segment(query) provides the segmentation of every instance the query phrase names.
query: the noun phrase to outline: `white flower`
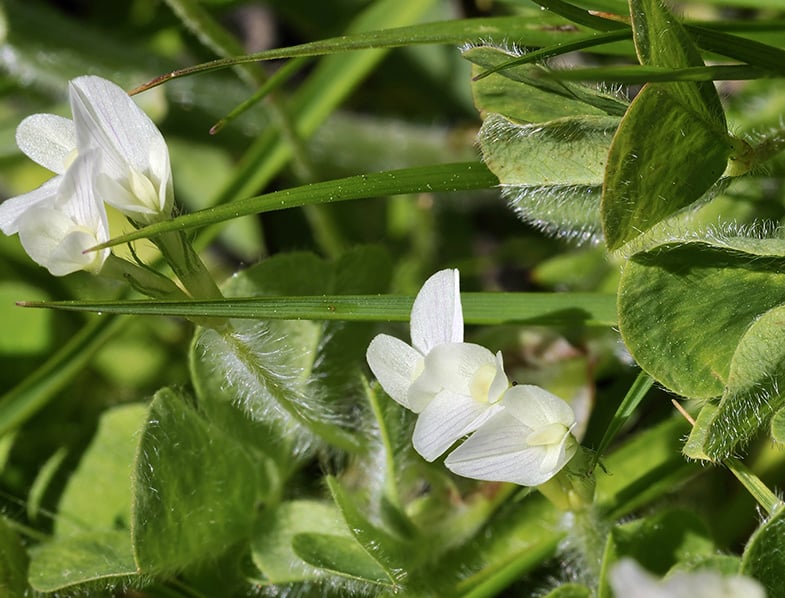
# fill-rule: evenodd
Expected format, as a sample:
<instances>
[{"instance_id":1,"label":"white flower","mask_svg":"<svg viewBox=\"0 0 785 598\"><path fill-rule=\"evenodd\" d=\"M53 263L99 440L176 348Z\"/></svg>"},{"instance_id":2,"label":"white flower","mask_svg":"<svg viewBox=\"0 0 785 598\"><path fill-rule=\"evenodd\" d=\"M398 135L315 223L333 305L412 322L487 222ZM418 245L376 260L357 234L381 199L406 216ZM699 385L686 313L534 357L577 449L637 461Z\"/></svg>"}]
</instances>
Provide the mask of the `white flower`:
<instances>
[{"instance_id":1,"label":"white flower","mask_svg":"<svg viewBox=\"0 0 785 598\"><path fill-rule=\"evenodd\" d=\"M51 114L35 114L24 119L17 129L16 138L18 147L30 158L56 175L36 190L7 200L0 205L0 228L7 236L19 232L19 223L26 212L45 207L56 209L53 204L75 206L63 200L66 194L60 188L78 156L92 149L95 163L90 169L80 168L82 176L89 173L96 198L116 207L129 217L141 223L147 223L169 216L173 201L173 194L168 150L163 137L149 118L120 87L104 79L93 76L84 76L69 82L69 95L74 121Z\"/></svg>"},{"instance_id":2,"label":"white flower","mask_svg":"<svg viewBox=\"0 0 785 598\"><path fill-rule=\"evenodd\" d=\"M18 234L25 250L35 262L46 268L55 276L61 276L80 270L98 273L109 253L109 249L93 252L84 252L89 248L109 239L106 213L103 204L95 198L92 182L99 158L93 150L80 155L59 179L56 191L50 195L39 190L39 195L28 208L15 216L11 225Z\"/></svg>"},{"instance_id":3,"label":"white flower","mask_svg":"<svg viewBox=\"0 0 785 598\"><path fill-rule=\"evenodd\" d=\"M575 422L575 415L567 402L539 387L528 385L520 385L509 388L500 402L503 409L486 422L445 460L445 465L456 474L470 478L490 481L511 482L526 486L537 486L543 484L559 472L577 451L578 444L571 432Z\"/></svg>"},{"instance_id":4,"label":"white flower","mask_svg":"<svg viewBox=\"0 0 785 598\"><path fill-rule=\"evenodd\" d=\"M97 193L100 198L137 222L146 223L170 216L173 200L173 192L168 148L162 135L150 119L124 90L108 80L93 76L85 76L72 80L69 86L70 101L75 125L77 146L80 152L89 147L95 147L101 151L101 166L97 178Z\"/></svg>"},{"instance_id":5,"label":"white flower","mask_svg":"<svg viewBox=\"0 0 785 598\"><path fill-rule=\"evenodd\" d=\"M392 336L382 334L375 337L369 345L366 355L369 366L386 392L400 404L418 414L413 437L414 448L427 460L433 461L460 438L475 430L501 408L497 403L509 384L503 369L502 357L481 346L463 342L463 319L459 290L459 274L457 270L443 270L428 278L413 303L410 324L412 346Z\"/></svg>"},{"instance_id":6,"label":"white flower","mask_svg":"<svg viewBox=\"0 0 785 598\"><path fill-rule=\"evenodd\" d=\"M612 567L610 574L610 584L616 598L765 598L766 594L760 583L751 578L739 575L724 576L715 571L701 570L691 572L677 571L662 581L658 580L630 558L624 558Z\"/></svg>"}]
</instances>

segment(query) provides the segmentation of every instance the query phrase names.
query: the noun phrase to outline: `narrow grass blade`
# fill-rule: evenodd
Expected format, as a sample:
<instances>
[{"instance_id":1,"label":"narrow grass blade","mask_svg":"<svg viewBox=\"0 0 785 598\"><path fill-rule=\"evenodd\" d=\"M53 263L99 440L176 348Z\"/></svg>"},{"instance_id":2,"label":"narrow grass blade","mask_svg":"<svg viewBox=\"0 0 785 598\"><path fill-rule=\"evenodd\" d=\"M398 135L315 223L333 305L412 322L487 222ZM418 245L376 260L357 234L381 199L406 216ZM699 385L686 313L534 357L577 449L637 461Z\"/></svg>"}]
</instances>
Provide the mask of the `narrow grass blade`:
<instances>
[{"instance_id":1,"label":"narrow grass blade","mask_svg":"<svg viewBox=\"0 0 785 598\"><path fill-rule=\"evenodd\" d=\"M413 299L409 296L387 295L327 295L314 297L251 297L204 301L163 301L143 300L104 302L88 301L28 302L24 306L53 308L72 311L95 311L103 313L190 317L213 317L251 319L296 319L362 321L408 321ZM612 326L616 324L615 295L596 293L462 293L465 322L473 324L496 324L518 322L559 325Z\"/></svg>"}]
</instances>

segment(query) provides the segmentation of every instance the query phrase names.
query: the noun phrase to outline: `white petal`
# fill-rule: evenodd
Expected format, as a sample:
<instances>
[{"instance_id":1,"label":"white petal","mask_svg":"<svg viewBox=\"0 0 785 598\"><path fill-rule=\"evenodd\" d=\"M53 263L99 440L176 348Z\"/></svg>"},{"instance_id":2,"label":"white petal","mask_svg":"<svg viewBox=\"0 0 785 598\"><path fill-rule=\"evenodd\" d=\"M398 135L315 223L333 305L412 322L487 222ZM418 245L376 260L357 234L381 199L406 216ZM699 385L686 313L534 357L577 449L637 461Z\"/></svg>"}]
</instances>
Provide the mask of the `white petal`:
<instances>
[{"instance_id":1,"label":"white petal","mask_svg":"<svg viewBox=\"0 0 785 598\"><path fill-rule=\"evenodd\" d=\"M95 259L94 255L82 254L83 250L95 244L95 239L87 232L79 228L68 215L48 207L43 207L27 212L20 222L19 237L24 249L35 262L49 270L53 275L60 276L89 267Z\"/></svg>"},{"instance_id":2,"label":"white petal","mask_svg":"<svg viewBox=\"0 0 785 598\"><path fill-rule=\"evenodd\" d=\"M571 428L575 421L574 411L566 401L540 387L532 385L516 385L507 390L502 398L502 402L509 411L511 415L532 429L539 429L554 423L562 424L567 428Z\"/></svg>"},{"instance_id":3,"label":"white petal","mask_svg":"<svg viewBox=\"0 0 785 598\"><path fill-rule=\"evenodd\" d=\"M5 200L0 206L0 230L7 235L12 235L17 233L19 229L19 221L27 211L41 207L52 206L55 202L62 179L60 175L53 177L38 188L28 193Z\"/></svg>"},{"instance_id":4,"label":"white petal","mask_svg":"<svg viewBox=\"0 0 785 598\"><path fill-rule=\"evenodd\" d=\"M24 119L19 125L16 132L16 142L20 149L30 158L45 168L58 174L63 174L67 167L68 163L74 156L77 147L75 127L73 121L53 114L34 114Z\"/></svg>"},{"instance_id":5,"label":"white petal","mask_svg":"<svg viewBox=\"0 0 785 598\"><path fill-rule=\"evenodd\" d=\"M463 341L463 319L459 287L459 273L457 269L447 269L435 273L426 281L415 299L411 313L410 332L413 346L425 356L432 348L443 343L458 343Z\"/></svg>"},{"instance_id":6,"label":"white petal","mask_svg":"<svg viewBox=\"0 0 785 598\"><path fill-rule=\"evenodd\" d=\"M405 407L411 408L407 398L408 393L422 359L422 355L409 345L397 338L383 334L379 334L372 340L366 352L366 358L370 368L379 382L390 397Z\"/></svg>"},{"instance_id":7,"label":"white petal","mask_svg":"<svg viewBox=\"0 0 785 598\"><path fill-rule=\"evenodd\" d=\"M55 276L62 276L78 270L99 272L110 250L85 253L86 249L108 239L107 217L103 206L95 199L92 189L92 177L97 157L93 151L79 156L62 178L57 197L52 204L40 206L26 211L19 220L19 235L22 245L33 260L45 267Z\"/></svg>"},{"instance_id":8,"label":"white petal","mask_svg":"<svg viewBox=\"0 0 785 598\"><path fill-rule=\"evenodd\" d=\"M416 451L428 461L432 461L437 458L453 445L459 439L475 430L495 414L501 407L478 402L467 396L453 393L445 390L436 395L420 414L415 425L413 437L413 444Z\"/></svg>"},{"instance_id":9,"label":"white petal","mask_svg":"<svg viewBox=\"0 0 785 598\"><path fill-rule=\"evenodd\" d=\"M488 391L497 376L495 358L489 350L478 345L466 343L446 343L434 347L425 357L422 364L422 371L409 389L408 400L410 408L417 413L423 410L436 394L445 389L457 394L468 396L479 402L489 402Z\"/></svg>"},{"instance_id":10,"label":"white petal","mask_svg":"<svg viewBox=\"0 0 785 598\"><path fill-rule=\"evenodd\" d=\"M758 581L742 575L723 575L714 570L676 571L661 582L632 559L624 557L612 566L609 576L609 581L615 597L634 598L765 598L766 592Z\"/></svg>"},{"instance_id":11,"label":"white petal","mask_svg":"<svg viewBox=\"0 0 785 598\"><path fill-rule=\"evenodd\" d=\"M618 598L671 598L665 589L659 586L657 579L631 558L623 558L610 569L609 581L614 594Z\"/></svg>"},{"instance_id":12,"label":"white petal","mask_svg":"<svg viewBox=\"0 0 785 598\"><path fill-rule=\"evenodd\" d=\"M102 198L124 212L145 213L168 213L172 201L171 174L168 151L164 138L151 120L119 86L99 77L88 76L74 79L69 86L71 105L77 132L79 148L98 147L103 153L102 167L103 173L119 184L127 192Z\"/></svg>"},{"instance_id":13,"label":"white petal","mask_svg":"<svg viewBox=\"0 0 785 598\"><path fill-rule=\"evenodd\" d=\"M496 372L488 391L488 400L493 403L499 400L510 386L510 382L504 370L502 352L498 351L495 356L496 364Z\"/></svg>"},{"instance_id":14,"label":"white petal","mask_svg":"<svg viewBox=\"0 0 785 598\"><path fill-rule=\"evenodd\" d=\"M471 343L445 343L435 347L425 356L423 376L430 378L433 382L458 394L473 395L476 400L487 401L488 390L494 382L497 372L497 359L487 348ZM478 372L483 368L487 369L484 378L485 384L477 380ZM475 388L482 385L483 389ZM479 394L484 396L475 396Z\"/></svg>"},{"instance_id":15,"label":"white petal","mask_svg":"<svg viewBox=\"0 0 785 598\"><path fill-rule=\"evenodd\" d=\"M566 455L562 458L557 458L556 467L543 468L543 463L548 461L553 462L553 447L543 446L528 446L524 440L532 431L504 409L483 425L468 439L447 457L445 464L450 470L459 475L470 478L489 481L510 482L526 486L536 486L544 483L559 471L567 461ZM577 444L573 442L571 458L577 448Z\"/></svg>"}]
</instances>

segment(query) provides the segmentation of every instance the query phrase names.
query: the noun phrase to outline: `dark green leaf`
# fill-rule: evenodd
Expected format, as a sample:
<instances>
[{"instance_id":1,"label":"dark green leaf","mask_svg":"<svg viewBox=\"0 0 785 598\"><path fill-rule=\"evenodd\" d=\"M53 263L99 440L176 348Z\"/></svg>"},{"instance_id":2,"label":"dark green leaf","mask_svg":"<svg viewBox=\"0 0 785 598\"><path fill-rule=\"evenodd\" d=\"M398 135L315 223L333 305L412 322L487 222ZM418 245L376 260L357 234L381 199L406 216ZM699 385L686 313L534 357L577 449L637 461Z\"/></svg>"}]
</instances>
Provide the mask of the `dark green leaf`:
<instances>
[{"instance_id":1,"label":"dark green leaf","mask_svg":"<svg viewBox=\"0 0 785 598\"><path fill-rule=\"evenodd\" d=\"M81 311L90 311L157 316L206 317L271 320L292 319L366 321L392 321L405 322L409 320L413 298L409 296L385 295L321 295L308 297L301 296L263 297L229 297L225 300L163 301L156 300L99 302L91 301L69 301L27 305ZM475 324L526 323L549 325L613 326L616 322L615 296L607 293L462 293L465 322Z\"/></svg>"},{"instance_id":2,"label":"dark green leaf","mask_svg":"<svg viewBox=\"0 0 785 598\"><path fill-rule=\"evenodd\" d=\"M621 123L611 146L605 176L601 209L607 247L616 249L647 230L659 221L698 200L724 173L731 150L723 110L712 82L648 83L633 101ZM658 0L630 0L633 32L637 52L642 65L675 68L704 66L698 51L682 27Z\"/></svg>"}]
</instances>

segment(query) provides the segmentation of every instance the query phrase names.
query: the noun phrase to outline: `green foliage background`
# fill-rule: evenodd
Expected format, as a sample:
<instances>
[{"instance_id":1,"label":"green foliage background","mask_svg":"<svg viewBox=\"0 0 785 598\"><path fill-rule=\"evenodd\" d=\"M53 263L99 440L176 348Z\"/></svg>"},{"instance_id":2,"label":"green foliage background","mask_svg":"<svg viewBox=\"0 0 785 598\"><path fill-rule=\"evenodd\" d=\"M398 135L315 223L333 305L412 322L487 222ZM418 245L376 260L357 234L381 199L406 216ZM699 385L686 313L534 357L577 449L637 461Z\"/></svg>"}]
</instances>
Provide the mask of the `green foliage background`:
<instances>
[{"instance_id":1,"label":"green foliage background","mask_svg":"<svg viewBox=\"0 0 785 598\"><path fill-rule=\"evenodd\" d=\"M118 283L81 273L57 280L30 262L16 238L0 238L0 557L0 593L14 597L40 592L168 596L258 595L611 596L608 573L618 559L631 555L654 574L703 569L755 576L773 597L783 592L781 504L770 488L782 488L783 288L783 134L785 8L778 0L682 2L674 16L655 0L461 2L445 0L294 0L257 3L229 0L125 0L108 3L2 0L0 16L0 192L9 198L43 183L48 174L18 153L13 131L24 116L41 111L67 115L66 82L85 73L99 74L131 89L177 69L193 71L136 95L169 143L180 218L137 231L115 214L112 228L148 264L159 259L150 235L186 230L228 299L185 302L141 301ZM428 275L444 267L460 268L468 339L502 351L512 379L542 386L572 402L597 483L594 505L567 517L538 492L452 477L440 463L427 464L411 449L412 418L370 381L363 354L375 331L404 336L412 298ZM673 410L672 397L681 397L695 428ZM15 301L40 302L59 309L20 308ZM768 516L761 525L755 502Z\"/></svg>"}]
</instances>

